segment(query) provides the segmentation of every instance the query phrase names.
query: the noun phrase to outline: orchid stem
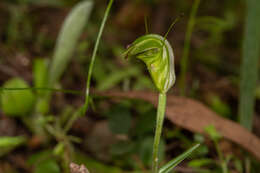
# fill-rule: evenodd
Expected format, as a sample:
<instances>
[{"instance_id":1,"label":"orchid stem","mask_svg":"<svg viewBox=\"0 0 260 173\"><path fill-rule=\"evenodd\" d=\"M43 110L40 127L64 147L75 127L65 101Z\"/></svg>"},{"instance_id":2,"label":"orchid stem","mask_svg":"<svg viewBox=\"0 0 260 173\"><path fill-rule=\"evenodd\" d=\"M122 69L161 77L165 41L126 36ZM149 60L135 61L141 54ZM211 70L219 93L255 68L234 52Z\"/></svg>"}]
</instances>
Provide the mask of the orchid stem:
<instances>
[{"instance_id":1,"label":"orchid stem","mask_svg":"<svg viewBox=\"0 0 260 173\"><path fill-rule=\"evenodd\" d=\"M159 160L158 156L159 150L160 139L162 131L163 123L165 114L166 102L166 93L160 93L159 96L157 112L156 130L155 133L153 149L153 159L152 172L154 173L158 173L159 167Z\"/></svg>"}]
</instances>

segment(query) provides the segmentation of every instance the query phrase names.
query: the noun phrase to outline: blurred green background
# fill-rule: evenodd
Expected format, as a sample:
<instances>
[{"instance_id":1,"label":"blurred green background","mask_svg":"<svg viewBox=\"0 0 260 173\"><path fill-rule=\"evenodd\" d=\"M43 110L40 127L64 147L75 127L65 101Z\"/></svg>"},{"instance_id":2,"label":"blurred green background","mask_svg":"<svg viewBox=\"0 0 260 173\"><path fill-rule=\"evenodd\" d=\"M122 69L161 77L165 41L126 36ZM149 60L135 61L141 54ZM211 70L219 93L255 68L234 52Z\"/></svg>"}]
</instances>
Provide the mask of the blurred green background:
<instances>
[{"instance_id":1,"label":"blurred green background","mask_svg":"<svg viewBox=\"0 0 260 173\"><path fill-rule=\"evenodd\" d=\"M256 0L227 0L223 1L211 0L115 0L101 40L94 68L91 87L98 91L129 91L133 90L146 91L156 91L147 71L145 65L136 60L124 60L123 55L126 47L138 37L146 33L145 22L146 17L149 33L164 35L171 24L180 14L184 15L169 34L167 38L174 50L175 57L176 83L169 93L175 95L188 97L203 103L220 116L237 122L244 126L257 136L260 136L260 86L259 77L260 3ZM25 90L27 91L0 91L1 96L0 121L0 173L51 173L68 172L68 163L73 160L79 163L84 163L89 168L91 173L138 172L148 172L151 165L152 146L156 109L149 103L139 100L130 100L112 101L102 97L92 98L87 116L80 118L65 131L63 125L69 124L70 118L79 106L83 104L83 94L79 95L60 93L54 93L52 99L40 100L46 96L46 91ZM64 20L74 6L81 1L77 0L0 0L0 86L8 88L45 87L47 78L46 73L48 65L55 54L55 45ZM175 156L191 146L196 142L201 142L202 146L191 158L176 168L176 172L196 172L200 173L215 172L223 172L222 165L226 164L230 173L253 172L257 173L260 165L254 158L244 153L242 149L222 139L214 127L207 127L208 138L182 129L167 121L160 149L160 159L164 162ZM55 88L84 91L90 60L97 35L108 1L102 0L94 0L94 6L85 10L92 10L79 38L71 55L71 59ZM71 31L78 26L77 22L70 26Z\"/></svg>"}]
</instances>

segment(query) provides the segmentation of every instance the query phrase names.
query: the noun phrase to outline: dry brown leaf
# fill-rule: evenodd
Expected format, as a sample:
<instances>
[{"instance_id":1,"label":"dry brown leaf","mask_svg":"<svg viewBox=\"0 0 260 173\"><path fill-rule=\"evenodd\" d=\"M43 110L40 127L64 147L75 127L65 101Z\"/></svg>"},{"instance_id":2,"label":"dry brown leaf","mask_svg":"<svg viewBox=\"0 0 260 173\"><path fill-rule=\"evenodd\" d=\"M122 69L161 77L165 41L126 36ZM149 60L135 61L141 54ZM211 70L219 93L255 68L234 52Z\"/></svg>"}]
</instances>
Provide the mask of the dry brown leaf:
<instances>
[{"instance_id":1,"label":"dry brown leaf","mask_svg":"<svg viewBox=\"0 0 260 173\"><path fill-rule=\"evenodd\" d=\"M172 95L167 95L167 102L166 115L169 120L175 124L190 131L200 133L205 133L204 129L209 125L214 125L218 132L222 134L223 137L239 145L260 160L260 142L259 138L237 123L219 116L214 112L201 103L197 101L188 98L180 97ZM130 92L110 91L108 92L98 93L98 95L113 97L123 98L140 99L145 100L152 103L153 105L157 106L157 94L149 92L132 91Z\"/></svg>"}]
</instances>

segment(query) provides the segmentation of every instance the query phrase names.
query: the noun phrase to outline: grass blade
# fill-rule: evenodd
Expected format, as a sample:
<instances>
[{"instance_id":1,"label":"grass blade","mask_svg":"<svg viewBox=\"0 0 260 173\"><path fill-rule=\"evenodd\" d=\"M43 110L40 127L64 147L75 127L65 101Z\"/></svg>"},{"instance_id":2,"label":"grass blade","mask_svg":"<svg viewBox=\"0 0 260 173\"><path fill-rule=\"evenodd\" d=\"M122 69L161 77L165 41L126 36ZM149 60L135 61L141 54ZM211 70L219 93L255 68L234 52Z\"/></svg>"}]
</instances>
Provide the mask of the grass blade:
<instances>
[{"instance_id":1,"label":"grass blade","mask_svg":"<svg viewBox=\"0 0 260 173\"><path fill-rule=\"evenodd\" d=\"M88 108L89 98L89 92L91 80L94 64L96 57L97 52L101 38L101 37L103 33L104 27L107 20L108 16L110 12L110 10L114 1L115 0L110 0L104 15L104 17L102 21L101 25L97 38L95 45L94 50L92 55L90 64L88 74L86 85L86 92L85 99L85 103L82 109L82 112L80 113L84 114L87 110Z\"/></svg>"},{"instance_id":2,"label":"grass blade","mask_svg":"<svg viewBox=\"0 0 260 173\"><path fill-rule=\"evenodd\" d=\"M254 110L255 102L255 94L258 72L258 64L260 53L260 19L259 21L260 15L260 0L247 0L247 11L246 28L244 37L243 48L243 53L241 71L240 93L239 114L239 120L240 124L247 128L251 130L252 126Z\"/></svg>"},{"instance_id":3,"label":"grass blade","mask_svg":"<svg viewBox=\"0 0 260 173\"><path fill-rule=\"evenodd\" d=\"M2 136L1 138L0 136L0 157L6 154L17 147L25 143L26 142L26 138L22 136L10 137L6 136Z\"/></svg>"},{"instance_id":4,"label":"grass blade","mask_svg":"<svg viewBox=\"0 0 260 173\"><path fill-rule=\"evenodd\" d=\"M180 163L189 156L190 156L193 151L197 149L200 145L201 144L197 144L195 145L186 151L182 154L172 160L165 165L161 168L160 167L159 173L168 173L173 169Z\"/></svg>"},{"instance_id":5,"label":"grass blade","mask_svg":"<svg viewBox=\"0 0 260 173\"><path fill-rule=\"evenodd\" d=\"M179 87L180 85L181 94L184 95L185 95L186 85L186 77L188 66L188 61L190 46L191 39L193 31L194 26L196 22L196 15L199 7L200 1L201 0L194 0L194 1L190 15L189 21L188 23L187 30L185 38L183 53L181 61L181 67L180 80Z\"/></svg>"},{"instance_id":6,"label":"grass blade","mask_svg":"<svg viewBox=\"0 0 260 173\"><path fill-rule=\"evenodd\" d=\"M67 18L66 18L58 37L53 58L49 71L49 77L48 86L51 87L59 80L61 76L68 64L70 60L74 50L77 42L87 22L91 12L93 6L93 2L91 1L83 1L76 5L72 10Z\"/></svg>"}]
</instances>

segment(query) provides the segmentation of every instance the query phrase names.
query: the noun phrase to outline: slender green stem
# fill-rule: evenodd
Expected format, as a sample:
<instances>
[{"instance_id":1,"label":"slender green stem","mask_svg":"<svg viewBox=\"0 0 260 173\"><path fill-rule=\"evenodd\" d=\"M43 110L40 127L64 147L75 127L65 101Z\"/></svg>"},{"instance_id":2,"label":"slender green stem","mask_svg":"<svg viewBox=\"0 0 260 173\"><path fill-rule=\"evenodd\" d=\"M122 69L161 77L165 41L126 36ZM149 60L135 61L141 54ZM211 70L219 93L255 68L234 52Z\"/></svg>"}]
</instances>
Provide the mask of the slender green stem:
<instances>
[{"instance_id":1,"label":"slender green stem","mask_svg":"<svg viewBox=\"0 0 260 173\"><path fill-rule=\"evenodd\" d=\"M188 60L190 47L190 43L193 30L196 20L196 16L200 2L200 0L194 0L193 7L192 5L192 10L190 14L189 22L188 23L187 30L185 38L183 53L181 61L181 65L180 82L180 86L181 94L184 95L185 95L186 85L186 75L188 67Z\"/></svg>"},{"instance_id":2,"label":"slender green stem","mask_svg":"<svg viewBox=\"0 0 260 173\"><path fill-rule=\"evenodd\" d=\"M215 140L214 142L217 152L218 156L220 160L221 170L222 168L222 173L228 173L228 169L226 161L223 155L221 150L220 149L218 142L218 141Z\"/></svg>"},{"instance_id":3,"label":"slender green stem","mask_svg":"<svg viewBox=\"0 0 260 173\"><path fill-rule=\"evenodd\" d=\"M228 171L227 164L224 162L222 162L221 165L222 173L228 173Z\"/></svg>"},{"instance_id":4,"label":"slender green stem","mask_svg":"<svg viewBox=\"0 0 260 173\"><path fill-rule=\"evenodd\" d=\"M82 110L83 112L82 111L83 115L87 110L88 108L89 98L89 93L91 80L94 64L96 57L97 52L101 38L104 28L106 22L111 8L114 0L110 0L106 10L105 13L100 29L98 34L96 42L93 53L90 64L88 74L86 86L85 101L85 103Z\"/></svg>"},{"instance_id":5,"label":"slender green stem","mask_svg":"<svg viewBox=\"0 0 260 173\"><path fill-rule=\"evenodd\" d=\"M223 162L224 161L224 157L223 157L222 153L218 144L218 141L214 140L215 147L217 151L218 156L221 162Z\"/></svg>"},{"instance_id":6,"label":"slender green stem","mask_svg":"<svg viewBox=\"0 0 260 173\"><path fill-rule=\"evenodd\" d=\"M158 157L159 147L160 139L162 131L163 123L165 114L166 102L166 95L165 93L160 93L159 96L159 98L157 112L157 117L156 128L154 141L153 150L153 165L152 167L153 173L158 173L159 165L159 161Z\"/></svg>"},{"instance_id":7,"label":"slender green stem","mask_svg":"<svg viewBox=\"0 0 260 173\"><path fill-rule=\"evenodd\" d=\"M251 171L251 160L249 156L247 155L245 159L245 173L250 173Z\"/></svg>"},{"instance_id":8,"label":"slender green stem","mask_svg":"<svg viewBox=\"0 0 260 173\"><path fill-rule=\"evenodd\" d=\"M80 109L75 112L74 113L70 118L64 128L64 133L67 133L71 128L73 124L77 119L79 116L80 118L80 113L81 109Z\"/></svg>"}]
</instances>

